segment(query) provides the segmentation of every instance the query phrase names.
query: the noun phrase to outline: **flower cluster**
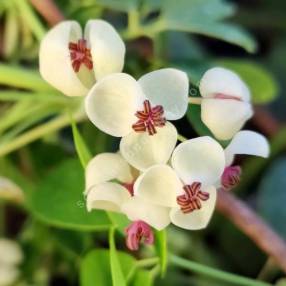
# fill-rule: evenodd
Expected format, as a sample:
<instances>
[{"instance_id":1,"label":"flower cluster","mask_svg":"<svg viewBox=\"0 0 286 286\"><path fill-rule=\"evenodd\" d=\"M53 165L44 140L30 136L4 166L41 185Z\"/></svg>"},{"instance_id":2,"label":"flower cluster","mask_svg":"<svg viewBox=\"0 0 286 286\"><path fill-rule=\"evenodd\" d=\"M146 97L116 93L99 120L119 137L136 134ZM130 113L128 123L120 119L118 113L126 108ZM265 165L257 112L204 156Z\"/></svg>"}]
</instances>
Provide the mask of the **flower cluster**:
<instances>
[{"instance_id":1,"label":"flower cluster","mask_svg":"<svg viewBox=\"0 0 286 286\"><path fill-rule=\"evenodd\" d=\"M233 166L235 154L246 154L267 157L269 153L268 141L261 135L251 131L240 131L244 124L253 115L249 89L239 76L233 72L220 67L211 68L203 75L199 87L201 98L201 119L214 136L205 136L187 140L177 145L178 135L175 126L169 121L178 120L184 116L188 108L189 81L185 72L172 68L165 68L147 73L137 80L122 71L125 52L123 41L111 25L101 20L92 20L87 23L83 37L78 23L71 21L63 22L50 31L41 44L40 61L40 72L45 79L68 96L85 95L85 108L87 116L94 125L107 134L121 138L119 151L115 153L105 153L95 156L89 163L86 169L86 185L85 192L88 211L99 209L123 213L133 222L126 230L127 234L126 243L130 249L137 250L142 239L148 244L153 243L154 237L151 227L161 231L171 223L184 229L195 230L206 228L215 209L217 190L230 190L238 184L242 172L240 166ZM217 140L230 140L228 146L224 149Z\"/></svg>"}]
</instances>

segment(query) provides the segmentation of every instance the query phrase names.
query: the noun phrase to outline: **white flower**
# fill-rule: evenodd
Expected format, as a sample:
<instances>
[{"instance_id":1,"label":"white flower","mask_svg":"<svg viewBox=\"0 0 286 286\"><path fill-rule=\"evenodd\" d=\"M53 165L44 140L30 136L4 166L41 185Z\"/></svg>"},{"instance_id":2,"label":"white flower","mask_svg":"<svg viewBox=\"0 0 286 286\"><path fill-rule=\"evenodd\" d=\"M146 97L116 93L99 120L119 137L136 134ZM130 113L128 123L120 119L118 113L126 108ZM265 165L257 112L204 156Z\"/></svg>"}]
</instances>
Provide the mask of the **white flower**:
<instances>
[{"instance_id":1,"label":"white flower","mask_svg":"<svg viewBox=\"0 0 286 286\"><path fill-rule=\"evenodd\" d=\"M136 181L134 187L134 194L135 198L142 199L152 204L170 208L170 218L172 223L182 228L194 230L206 227L210 219L215 207L216 197L216 189L214 185L219 179L223 172L225 164L224 150L215 140L210 137L206 136L186 141L177 146L172 156L171 162L173 169L166 165L159 165L153 166L145 171ZM142 204L141 209L145 208ZM122 208L125 209L125 204Z\"/></svg>"},{"instance_id":2,"label":"white flower","mask_svg":"<svg viewBox=\"0 0 286 286\"><path fill-rule=\"evenodd\" d=\"M184 116L188 106L188 78L185 73L175 69L168 68L152 72L143 76L137 81L128 74L120 73L109 75L96 84L91 90L85 100L85 106L88 117L99 129L108 134L119 137L123 137L120 144L120 150L123 157L132 165L139 170L143 170L157 163L166 163L170 156L175 146L177 139L177 132L174 126L166 120L176 120Z\"/></svg>"},{"instance_id":3,"label":"white flower","mask_svg":"<svg viewBox=\"0 0 286 286\"><path fill-rule=\"evenodd\" d=\"M250 102L250 91L246 85L237 74L229 70L218 67L210 69L203 75L200 84L200 92L203 98L201 105L201 117L203 122L218 139L223 140L231 139L243 126L248 119L252 117L253 113L252 106Z\"/></svg>"},{"instance_id":4,"label":"white flower","mask_svg":"<svg viewBox=\"0 0 286 286\"><path fill-rule=\"evenodd\" d=\"M15 242L7 239L1 238L0 241L0 254L1 252L0 259L0 286L8 286L14 283L17 279L19 275L19 271L17 267L22 261L23 259L23 254L18 244Z\"/></svg>"},{"instance_id":5,"label":"white flower","mask_svg":"<svg viewBox=\"0 0 286 286\"><path fill-rule=\"evenodd\" d=\"M96 156L90 161L86 169L86 187L85 191L88 211L95 209L99 209L117 212L126 214L130 220L134 221L141 220L157 229L163 229L170 223L169 214L169 208L155 205L140 198L133 197L133 189L135 180L138 176L139 172L131 167L123 158L120 154L108 153L104 153Z\"/></svg>"},{"instance_id":6,"label":"white flower","mask_svg":"<svg viewBox=\"0 0 286 286\"><path fill-rule=\"evenodd\" d=\"M266 158L269 156L270 150L269 144L266 138L262 135L256 132L247 130L244 130L239 132L234 136L232 140L226 148L225 150L225 154L226 166L230 166L234 160L234 156L239 154L244 155L252 155L261 157Z\"/></svg>"},{"instance_id":7,"label":"white flower","mask_svg":"<svg viewBox=\"0 0 286 286\"><path fill-rule=\"evenodd\" d=\"M265 158L269 157L270 149L269 144L266 138L262 135L252 131L244 130L238 132L233 138L225 150L225 159L226 163L224 171L220 181L218 181L216 185L223 188L225 190L230 190L235 187L239 184L242 171L239 165L232 166L234 159L235 155L238 154L250 155L259 156Z\"/></svg>"},{"instance_id":8,"label":"white flower","mask_svg":"<svg viewBox=\"0 0 286 286\"><path fill-rule=\"evenodd\" d=\"M77 96L86 95L88 91L96 81L109 74L122 71L124 63L125 49L125 45L116 30L108 23L102 20L88 20L83 34L79 24L75 21L65 21L60 23L51 29L44 38L41 44L40 49L39 58L40 72L43 78L53 86L68 96Z\"/></svg>"}]
</instances>

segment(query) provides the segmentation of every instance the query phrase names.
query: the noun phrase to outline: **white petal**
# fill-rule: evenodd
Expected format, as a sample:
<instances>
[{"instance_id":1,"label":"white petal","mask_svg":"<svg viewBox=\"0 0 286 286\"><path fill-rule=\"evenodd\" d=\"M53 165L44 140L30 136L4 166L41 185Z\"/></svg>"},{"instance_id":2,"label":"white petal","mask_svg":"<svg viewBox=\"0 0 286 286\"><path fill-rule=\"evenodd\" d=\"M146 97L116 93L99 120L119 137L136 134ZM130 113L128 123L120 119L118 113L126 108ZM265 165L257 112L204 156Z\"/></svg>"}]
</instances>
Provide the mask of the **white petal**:
<instances>
[{"instance_id":1,"label":"white petal","mask_svg":"<svg viewBox=\"0 0 286 286\"><path fill-rule=\"evenodd\" d=\"M197 230L205 228L208 224L212 216L214 209L215 209L217 192L215 188L215 187L212 186L205 189L202 191L208 192L210 196L208 200L206 201L201 201L202 207L200 210L195 210L191 213L185 214L179 209L181 208L173 208L170 213L171 222L177 226L178 226L185 229L192 230Z\"/></svg>"},{"instance_id":2,"label":"white petal","mask_svg":"<svg viewBox=\"0 0 286 286\"><path fill-rule=\"evenodd\" d=\"M150 136L147 132L141 133L133 132L126 136L121 139L120 146L120 150L122 155L128 163L137 169L142 171L156 164L165 164L169 159L174 148L176 144L177 138L177 130L171 123L167 122L165 126L157 128L157 134Z\"/></svg>"},{"instance_id":3,"label":"white petal","mask_svg":"<svg viewBox=\"0 0 286 286\"><path fill-rule=\"evenodd\" d=\"M203 97L212 97L216 94L221 94L229 96L234 96L239 98L245 101L250 101L250 92L247 86L241 79L237 74L227 69L219 67L215 67L208 70L203 76L200 82L200 92Z\"/></svg>"},{"instance_id":4,"label":"white petal","mask_svg":"<svg viewBox=\"0 0 286 286\"><path fill-rule=\"evenodd\" d=\"M232 164L234 157L234 155L238 154L242 154L258 156L263 157L265 158L269 156L270 150L269 144L266 138L262 135L256 132L245 130L244 130L237 133L232 140L225 150L226 164L228 166Z\"/></svg>"},{"instance_id":5,"label":"white petal","mask_svg":"<svg viewBox=\"0 0 286 286\"><path fill-rule=\"evenodd\" d=\"M57 25L48 32L41 43L39 54L39 60L40 72L43 78L58 90L69 96L77 96L86 95L88 91L87 87L84 86L73 69L68 46L70 42L77 42L81 38L82 34L81 29L78 23L74 21L64 21Z\"/></svg>"},{"instance_id":6,"label":"white petal","mask_svg":"<svg viewBox=\"0 0 286 286\"><path fill-rule=\"evenodd\" d=\"M123 158L120 154L114 153L103 153L94 157L88 164L85 171L86 193L90 190L89 189L97 184L105 182L116 179L123 183L131 183L133 180L131 169L127 162Z\"/></svg>"},{"instance_id":7,"label":"white petal","mask_svg":"<svg viewBox=\"0 0 286 286\"><path fill-rule=\"evenodd\" d=\"M120 212L121 205L130 198L130 194L126 188L116 183L108 182L100 184L95 186L88 192L87 197L87 210L90 211L93 209L100 209L109 211Z\"/></svg>"},{"instance_id":8,"label":"white petal","mask_svg":"<svg viewBox=\"0 0 286 286\"><path fill-rule=\"evenodd\" d=\"M119 137L126 135L132 131L132 125L138 120L135 116L136 111L141 109L144 99L141 89L136 80L127 74L122 73L118 73L107 76L94 85L85 100L85 108L88 116L94 125L104 132L111 135Z\"/></svg>"},{"instance_id":9,"label":"white petal","mask_svg":"<svg viewBox=\"0 0 286 286\"><path fill-rule=\"evenodd\" d=\"M163 69L151 72L141 77L138 81L141 86L144 93L153 105L162 105L164 109L165 115L168 120L176 120L184 116L187 110L188 105L188 101L189 83L187 75L183 72L179 70L171 68Z\"/></svg>"},{"instance_id":10,"label":"white petal","mask_svg":"<svg viewBox=\"0 0 286 286\"><path fill-rule=\"evenodd\" d=\"M200 182L204 186L212 185L218 180L224 171L225 163L224 151L220 144L210 137L206 136L204 137L200 137L186 141L178 145L174 151L172 157L172 165L173 167L185 184L191 184L194 182Z\"/></svg>"},{"instance_id":11,"label":"white petal","mask_svg":"<svg viewBox=\"0 0 286 286\"><path fill-rule=\"evenodd\" d=\"M129 219L133 221L140 220L145 222L153 227L158 230L161 230L168 226L170 222L169 213L170 209L165 207L160 206L148 203L148 202L141 198L135 196L132 197L122 205L121 211L126 214Z\"/></svg>"},{"instance_id":12,"label":"white petal","mask_svg":"<svg viewBox=\"0 0 286 286\"><path fill-rule=\"evenodd\" d=\"M91 51L93 62L94 71L96 79L98 80L107 75L113 73L117 73L122 71L124 64L125 51L125 47L124 43L119 35L112 25L105 21L101 20L88 20L85 30L85 38L90 42Z\"/></svg>"},{"instance_id":13,"label":"white petal","mask_svg":"<svg viewBox=\"0 0 286 286\"><path fill-rule=\"evenodd\" d=\"M215 99L203 99L201 106L201 116L202 120L207 127L211 130L215 137L221 140L228 140L232 138L243 126L248 119L252 117L253 113L251 104L235 100Z\"/></svg>"},{"instance_id":14,"label":"white petal","mask_svg":"<svg viewBox=\"0 0 286 286\"><path fill-rule=\"evenodd\" d=\"M20 274L20 271L15 267L8 266L4 265L1 265L0 270L0 286L8 286L15 285L12 283L15 283L18 278Z\"/></svg>"},{"instance_id":15,"label":"white petal","mask_svg":"<svg viewBox=\"0 0 286 286\"><path fill-rule=\"evenodd\" d=\"M141 198L143 198L150 203L151 203L168 207L176 207L177 203L176 199L180 192L183 186L177 175L173 169L167 165L155 165L146 170L136 181L134 187L134 194Z\"/></svg>"},{"instance_id":16,"label":"white petal","mask_svg":"<svg viewBox=\"0 0 286 286\"><path fill-rule=\"evenodd\" d=\"M14 266L21 263L23 259L23 254L19 244L12 240L1 238L0 241L0 254L1 252L0 259L0 267L1 269L1 265Z\"/></svg>"}]
</instances>

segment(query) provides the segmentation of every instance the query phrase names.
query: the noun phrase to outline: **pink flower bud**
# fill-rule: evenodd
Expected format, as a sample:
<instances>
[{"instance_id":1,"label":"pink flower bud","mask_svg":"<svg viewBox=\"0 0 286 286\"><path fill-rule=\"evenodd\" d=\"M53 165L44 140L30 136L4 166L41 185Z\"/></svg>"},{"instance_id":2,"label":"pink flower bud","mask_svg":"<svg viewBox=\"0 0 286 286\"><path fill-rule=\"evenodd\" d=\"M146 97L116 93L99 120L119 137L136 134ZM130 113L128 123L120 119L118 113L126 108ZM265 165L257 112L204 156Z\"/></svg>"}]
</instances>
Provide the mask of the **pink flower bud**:
<instances>
[{"instance_id":1,"label":"pink flower bud","mask_svg":"<svg viewBox=\"0 0 286 286\"><path fill-rule=\"evenodd\" d=\"M221 177L221 183L223 190L228 191L235 187L239 184L242 171L241 170L240 166L230 166L225 168L222 176Z\"/></svg>"},{"instance_id":2,"label":"pink flower bud","mask_svg":"<svg viewBox=\"0 0 286 286\"><path fill-rule=\"evenodd\" d=\"M150 226L144 222L139 220L140 221L135 221L133 222L127 227L126 232L126 244L129 249L133 251L135 251L139 249L139 245L141 241L142 242L148 244L153 244L154 242L154 235L152 230Z\"/></svg>"}]
</instances>

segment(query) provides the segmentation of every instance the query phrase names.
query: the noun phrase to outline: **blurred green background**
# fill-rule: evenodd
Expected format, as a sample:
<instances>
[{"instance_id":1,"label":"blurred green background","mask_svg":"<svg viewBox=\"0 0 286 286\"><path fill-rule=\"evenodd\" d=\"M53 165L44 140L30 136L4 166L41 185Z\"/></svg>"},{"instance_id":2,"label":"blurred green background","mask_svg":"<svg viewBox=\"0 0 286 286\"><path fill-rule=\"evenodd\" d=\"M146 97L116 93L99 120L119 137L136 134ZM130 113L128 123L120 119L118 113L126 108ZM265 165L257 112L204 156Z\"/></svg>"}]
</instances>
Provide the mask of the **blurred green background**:
<instances>
[{"instance_id":1,"label":"blurred green background","mask_svg":"<svg viewBox=\"0 0 286 286\"><path fill-rule=\"evenodd\" d=\"M263 133L271 140L272 154L269 159L238 158L243 167L242 183L234 192L264 217L281 236L286 240L286 157L284 153L286 145L286 130L284 126L286 115L285 75L286 71L286 2L282 0L269 1L257 0L226 1L220 0L58 0L51 1L0 0L0 236L18 241L24 253L24 262L19 266L20 276L14 285L112 285L109 266L107 230L110 226L110 220L104 212L86 213L82 192L84 188L83 170L77 157L70 125L72 117L93 155L105 151L117 151L118 140L104 134L87 121L81 109L82 98L67 98L42 80L38 71L38 50L40 41L50 27L59 20L58 16L79 21L83 26L89 18L102 18L113 24L126 42L127 54L124 71L138 77L147 72L158 68L172 66L187 71L191 83L196 86L203 73L210 67L218 65L233 69L248 83L252 92L256 115L244 127ZM192 232L172 227L168 227L168 246L169 252L206 265L244 276L264 279L271 283L277 283L284 274L266 262L268 258L258 247L226 218L216 213L208 228L204 231ZM130 273L134 263L125 246L123 236L118 233L116 237L116 247L126 253L119 254L124 274L129 275L129 285L170 285L227 286L232 284L211 278L170 265L162 281L155 268L147 271L152 266ZM200 107L192 106L188 111L187 116L176 124L181 134L189 138L209 133L200 120ZM137 259L149 257L155 251L143 247L141 252L134 254ZM55 4L59 11L52 9L51 3ZM39 2L47 9L41 10Z\"/></svg>"}]
</instances>

